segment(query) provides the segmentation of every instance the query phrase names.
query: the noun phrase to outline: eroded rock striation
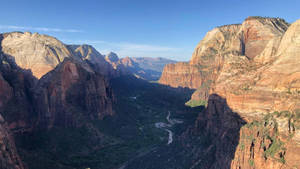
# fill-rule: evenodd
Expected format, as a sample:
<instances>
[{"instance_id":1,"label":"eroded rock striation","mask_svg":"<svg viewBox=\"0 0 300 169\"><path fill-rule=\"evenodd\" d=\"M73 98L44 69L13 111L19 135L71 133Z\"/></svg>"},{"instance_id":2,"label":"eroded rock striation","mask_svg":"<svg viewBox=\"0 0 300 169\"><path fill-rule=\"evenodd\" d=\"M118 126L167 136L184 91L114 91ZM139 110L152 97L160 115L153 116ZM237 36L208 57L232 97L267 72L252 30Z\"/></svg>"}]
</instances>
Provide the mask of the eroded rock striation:
<instances>
[{"instance_id":1,"label":"eroded rock striation","mask_svg":"<svg viewBox=\"0 0 300 169\"><path fill-rule=\"evenodd\" d=\"M106 76L113 76L115 75L114 72L112 65L105 60L105 56L98 52L93 46L89 45L67 45L70 50L71 50L73 54L82 60L83 60L95 66L92 67L98 71L96 72L98 72Z\"/></svg>"},{"instance_id":2,"label":"eroded rock striation","mask_svg":"<svg viewBox=\"0 0 300 169\"><path fill-rule=\"evenodd\" d=\"M30 69L35 77L40 78L45 74L54 68L67 57L71 57L71 53L65 45L61 42L53 37L36 33L24 32L26 33L18 32L14 32L12 33L7 33L3 34L1 42L2 52L13 59L20 68L26 69Z\"/></svg>"},{"instance_id":3,"label":"eroded rock striation","mask_svg":"<svg viewBox=\"0 0 300 169\"><path fill-rule=\"evenodd\" d=\"M42 126L48 128L52 128L53 126L72 127L83 125L81 119L77 117L83 118L100 119L108 115L113 115L112 105L113 95L107 81L103 75L95 72L91 69L87 69L76 61L67 59L56 67L56 68L41 79L36 86L35 95L35 102L37 105L37 112L39 115L38 123Z\"/></svg>"},{"instance_id":4,"label":"eroded rock striation","mask_svg":"<svg viewBox=\"0 0 300 169\"><path fill-rule=\"evenodd\" d=\"M14 137L18 137L22 138L23 133L28 134L39 132L45 132L53 128L67 129L68 128L79 128L88 124L93 120L102 119L106 116L110 116L114 114L112 107L114 100L113 92L108 82L109 77L114 74L112 66L103 59L105 58L90 46L67 46L56 39L49 36L36 34L15 32L9 33L1 34L0 69L0 140L1 147L0 154L0 168L7 169L23 169L26 165L20 160L17 149L22 147L15 147Z\"/></svg>"},{"instance_id":5,"label":"eroded rock striation","mask_svg":"<svg viewBox=\"0 0 300 169\"><path fill-rule=\"evenodd\" d=\"M232 124L235 120L224 121L212 120L208 117L216 117L216 115L226 119L223 115L227 111L221 107L224 98L231 112L235 112L237 116L245 121L247 125L241 128L239 132L239 138L227 140L233 142L240 140L237 147L227 151L229 153L235 152L233 159L226 161L232 164L227 168L292 168L300 165L299 152L300 144L299 137L300 133L299 128L300 99L299 90L300 70L298 65L300 64L299 45L300 27L299 20L290 25L282 19L276 18L249 17L241 25L229 25L216 28L206 34L206 35L196 48L191 60L186 66L184 70L188 70L195 66L199 66L198 74L203 73L197 77L195 72L189 74L181 68L176 69L174 65L167 65L160 80L161 83L176 87L179 86L188 87L197 89L192 97L192 101L197 102L205 101L207 104L206 117L199 117L196 127L204 123L205 130L211 133L222 133L225 138L228 131L222 129L234 130ZM191 75L196 75L189 82L183 82ZM217 151L215 156L223 156L224 151ZM221 125L218 127L208 124L216 124ZM209 97L215 95L219 97ZM200 119L206 119L206 122Z\"/></svg>"},{"instance_id":6,"label":"eroded rock striation","mask_svg":"<svg viewBox=\"0 0 300 169\"><path fill-rule=\"evenodd\" d=\"M0 113L0 147L1 145L0 154L0 168L3 169L25 169L24 165L19 156L16 148L14 139L12 135L9 130L9 128L7 124L1 115Z\"/></svg>"}]
</instances>

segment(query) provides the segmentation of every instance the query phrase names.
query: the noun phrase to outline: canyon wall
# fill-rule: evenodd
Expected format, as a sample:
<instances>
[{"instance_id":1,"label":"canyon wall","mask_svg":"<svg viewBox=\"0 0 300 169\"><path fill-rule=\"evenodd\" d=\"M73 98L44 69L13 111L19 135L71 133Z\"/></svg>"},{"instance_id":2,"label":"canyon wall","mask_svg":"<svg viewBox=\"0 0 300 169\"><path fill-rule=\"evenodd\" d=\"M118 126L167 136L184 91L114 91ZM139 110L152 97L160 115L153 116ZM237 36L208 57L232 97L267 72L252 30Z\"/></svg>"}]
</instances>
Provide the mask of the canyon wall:
<instances>
[{"instance_id":1,"label":"canyon wall","mask_svg":"<svg viewBox=\"0 0 300 169\"><path fill-rule=\"evenodd\" d=\"M193 88L197 89L191 99L195 102L206 102L206 115L200 114L196 123L196 130L204 130L210 133L222 133L226 137L227 135L224 129L232 130L235 128L232 123L236 123L238 119L242 119L246 125L239 121L240 129L234 132L238 134L238 138L227 139L227 143L238 141L237 147L233 146L234 156L231 160L227 160L226 164L231 163L227 168L292 168L300 165L299 151L300 145L299 117L300 109L299 66L300 62L299 29L299 20L290 25L282 19L276 18L249 17L240 25L230 25L218 27L207 33L203 40L197 46L190 62L186 67L200 66L199 72L205 71L209 73L198 76L187 82L177 81L174 79L184 79L192 74L176 73L183 72L180 68L171 70L170 67L174 68L174 65L167 65L160 80L160 83L176 87L180 86ZM236 119L226 120L228 115L227 110L222 108L225 101L231 112L237 115ZM224 153L232 153L232 150L220 151L215 154L225 159ZM216 148L222 142L216 143ZM215 166L219 164L217 160ZM197 81L193 79L200 79Z\"/></svg>"},{"instance_id":2,"label":"canyon wall","mask_svg":"<svg viewBox=\"0 0 300 169\"><path fill-rule=\"evenodd\" d=\"M0 49L0 118L0 145L1 143L0 158L1 168L6 169L22 169L27 167L19 157L17 149L22 147L16 147L14 138L20 136L26 133L46 132L53 128L78 128L85 125L89 122L96 119L102 119L106 116L112 116L114 113L112 106L114 101L114 96L111 88L108 83L109 77L115 75L114 71L111 65L105 61L103 56L90 46L67 46L56 39L49 36L36 34L16 32L1 34Z\"/></svg>"}]
</instances>

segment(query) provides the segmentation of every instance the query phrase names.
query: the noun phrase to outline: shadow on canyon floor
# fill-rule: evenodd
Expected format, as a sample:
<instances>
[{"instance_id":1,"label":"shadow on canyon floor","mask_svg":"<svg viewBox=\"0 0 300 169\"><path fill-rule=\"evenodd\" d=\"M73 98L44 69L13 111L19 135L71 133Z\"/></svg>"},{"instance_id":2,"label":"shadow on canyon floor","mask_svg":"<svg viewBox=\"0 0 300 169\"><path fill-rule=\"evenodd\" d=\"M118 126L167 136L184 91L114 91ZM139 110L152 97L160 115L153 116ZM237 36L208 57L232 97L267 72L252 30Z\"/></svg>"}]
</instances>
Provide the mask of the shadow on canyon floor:
<instances>
[{"instance_id":1,"label":"shadow on canyon floor","mask_svg":"<svg viewBox=\"0 0 300 169\"><path fill-rule=\"evenodd\" d=\"M188 130L176 137L175 141L170 145L165 145L153 150L149 153L132 161L132 162L127 165L126 169L140 168L147 169L187 169L185 168L194 169L217 169L221 168L225 169L229 169L231 165L231 161L233 160L235 151L239 142L239 135L240 129L245 123L237 113L233 112L227 104L226 99L223 98L215 94L209 96L208 106L200 112L196 121L195 126L190 126Z\"/></svg>"},{"instance_id":2,"label":"shadow on canyon floor","mask_svg":"<svg viewBox=\"0 0 300 169\"><path fill-rule=\"evenodd\" d=\"M229 169L232 160L239 141L239 133L241 126L245 124L239 115L231 110L225 99L215 94L210 95L207 107L190 108L185 105L194 91L187 88L175 88L138 79L132 76L123 76L109 80L109 85L112 89L114 100L113 107L115 115L106 117L102 120L88 119L86 118L81 122L87 124L77 128L68 127L55 127L49 131L37 130L21 133L14 131L16 139L17 148L25 164L32 169L47 168L65 169L86 168L98 168L107 169L116 168L126 163L123 169L183 169L188 168L215 169L220 168ZM3 116L7 122L11 123L23 119L26 128L31 127L39 117L34 108L36 103L33 98L34 94L34 87L38 80L32 76L31 71L22 69L14 63L10 62L14 69L9 69L1 62L1 73L13 88L13 97L6 105ZM174 140L172 144L166 145L167 133L154 127L154 123L166 120L167 111L172 111L172 118L182 119L184 123L173 128ZM3 55L9 60L13 61L11 56ZM72 110L64 113L73 114ZM87 112L82 111L79 115L83 115ZM17 130L23 131L22 126ZM2 35L0 39L0 52Z\"/></svg>"}]
</instances>

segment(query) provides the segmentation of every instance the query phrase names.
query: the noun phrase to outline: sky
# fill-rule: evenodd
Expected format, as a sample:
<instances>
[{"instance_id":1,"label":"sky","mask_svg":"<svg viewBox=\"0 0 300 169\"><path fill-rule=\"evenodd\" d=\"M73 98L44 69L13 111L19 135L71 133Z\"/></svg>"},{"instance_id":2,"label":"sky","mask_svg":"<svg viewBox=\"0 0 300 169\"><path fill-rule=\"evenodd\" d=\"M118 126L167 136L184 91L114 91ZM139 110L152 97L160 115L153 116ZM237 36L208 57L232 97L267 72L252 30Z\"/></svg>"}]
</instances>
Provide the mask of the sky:
<instances>
[{"instance_id":1,"label":"sky","mask_svg":"<svg viewBox=\"0 0 300 169\"><path fill-rule=\"evenodd\" d=\"M128 56L135 57L164 57L180 61L186 61L190 59L195 48L208 31L217 26L229 24L242 23L244 19L250 16L257 16L280 17L291 23L300 18L300 0L80 0L1 0L0 21L0 32L25 31L36 32L53 36L67 44L89 44L94 46L100 53L105 54L111 51L115 52L122 57Z\"/></svg>"}]
</instances>

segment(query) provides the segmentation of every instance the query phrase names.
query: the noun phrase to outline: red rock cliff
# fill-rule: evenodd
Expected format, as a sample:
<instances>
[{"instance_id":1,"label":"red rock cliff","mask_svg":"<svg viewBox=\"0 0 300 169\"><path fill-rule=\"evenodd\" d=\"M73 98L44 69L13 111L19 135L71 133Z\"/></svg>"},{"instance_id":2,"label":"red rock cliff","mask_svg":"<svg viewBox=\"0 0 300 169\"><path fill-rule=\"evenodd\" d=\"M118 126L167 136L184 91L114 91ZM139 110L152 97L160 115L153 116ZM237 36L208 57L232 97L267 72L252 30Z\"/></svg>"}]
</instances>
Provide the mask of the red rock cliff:
<instances>
[{"instance_id":1,"label":"red rock cliff","mask_svg":"<svg viewBox=\"0 0 300 169\"><path fill-rule=\"evenodd\" d=\"M300 106L299 83L300 79L299 72L300 57L299 53L300 47L298 42L300 34L299 20L289 26L284 20L275 18L248 17L241 25L234 25L219 27L209 32L196 48L191 60L189 66L200 65L199 73L204 71L209 72L197 78L202 82L197 86L197 90L191 98L195 100L209 100L205 117L199 116L196 126L202 126L198 129L203 131L203 126L210 133L216 133L216 155L222 159L225 152L234 154L231 164L231 168L292 168L296 166L300 166L299 150L300 146L299 115ZM166 71L162 76L160 82L175 87L184 84L193 84L188 87L195 88L193 79L189 82L178 82L173 79L185 79L184 77L178 78L178 75L174 72L181 72L181 70L174 69L172 70L166 66ZM229 119L233 116L224 109L225 102L229 112L236 112L239 117L249 124L239 130L238 138L233 137L228 131L234 131L235 126L230 123L239 123L235 118ZM239 140L237 149L233 143L232 145L233 149L225 151L221 146L223 142L217 139L226 137L230 138L227 142L233 142ZM223 161L217 160L215 166L222 166ZM180 74L186 77L192 75ZM213 95L217 97L208 97ZM172 78L172 74L176 75Z\"/></svg>"}]
</instances>

